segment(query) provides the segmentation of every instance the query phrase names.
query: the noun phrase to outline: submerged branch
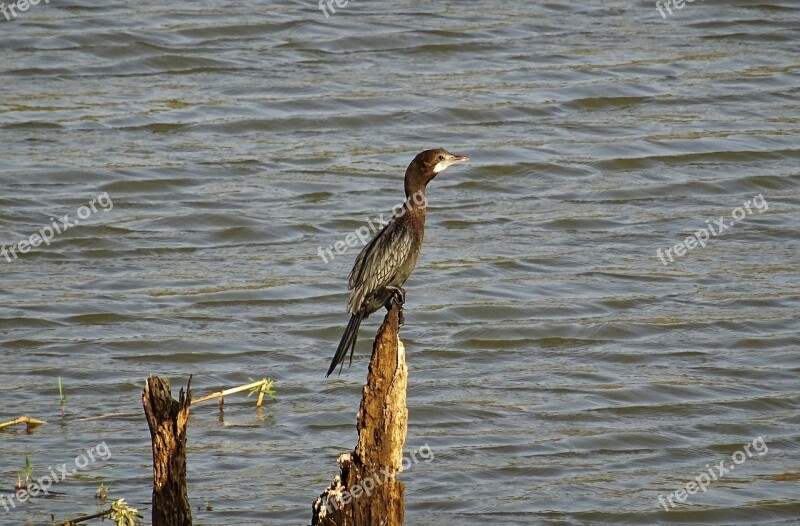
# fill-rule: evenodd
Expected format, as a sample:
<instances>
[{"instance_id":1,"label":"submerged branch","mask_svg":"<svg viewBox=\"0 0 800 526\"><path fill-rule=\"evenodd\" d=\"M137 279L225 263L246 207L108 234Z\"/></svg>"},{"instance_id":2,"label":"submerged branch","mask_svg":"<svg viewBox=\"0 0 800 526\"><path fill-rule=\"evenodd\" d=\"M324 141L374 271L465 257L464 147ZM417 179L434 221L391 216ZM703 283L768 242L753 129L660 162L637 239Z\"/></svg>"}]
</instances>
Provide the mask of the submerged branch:
<instances>
[{"instance_id":1,"label":"submerged branch","mask_svg":"<svg viewBox=\"0 0 800 526\"><path fill-rule=\"evenodd\" d=\"M40 420L35 419L31 417L26 416L22 416L15 419L4 423L0 423L0 429L18 424L23 423L27 424L27 428L30 429L37 426L45 424L45 422Z\"/></svg>"}]
</instances>

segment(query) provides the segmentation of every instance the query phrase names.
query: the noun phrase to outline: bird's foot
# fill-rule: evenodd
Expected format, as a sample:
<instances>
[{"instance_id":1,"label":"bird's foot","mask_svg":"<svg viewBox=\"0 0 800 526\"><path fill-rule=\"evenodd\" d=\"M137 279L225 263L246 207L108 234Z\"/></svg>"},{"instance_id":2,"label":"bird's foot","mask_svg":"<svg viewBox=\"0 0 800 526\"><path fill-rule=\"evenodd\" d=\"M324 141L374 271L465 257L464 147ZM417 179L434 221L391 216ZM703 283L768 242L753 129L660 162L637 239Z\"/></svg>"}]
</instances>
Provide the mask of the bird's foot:
<instances>
[{"instance_id":1,"label":"bird's foot","mask_svg":"<svg viewBox=\"0 0 800 526\"><path fill-rule=\"evenodd\" d=\"M397 305L401 307L405 304L405 290L401 287L388 287L388 290L392 292L392 298Z\"/></svg>"},{"instance_id":2,"label":"bird's foot","mask_svg":"<svg viewBox=\"0 0 800 526\"><path fill-rule=\"evenodd\" d=\"M405 290L400 287L389 287L389 289L392 293L391 301L398 306L398 321L400 326L404 325L404 313L403 308L405 301ZM387 310L390 310L391 305L387 304Z\"/></svg>"}]
</instances>

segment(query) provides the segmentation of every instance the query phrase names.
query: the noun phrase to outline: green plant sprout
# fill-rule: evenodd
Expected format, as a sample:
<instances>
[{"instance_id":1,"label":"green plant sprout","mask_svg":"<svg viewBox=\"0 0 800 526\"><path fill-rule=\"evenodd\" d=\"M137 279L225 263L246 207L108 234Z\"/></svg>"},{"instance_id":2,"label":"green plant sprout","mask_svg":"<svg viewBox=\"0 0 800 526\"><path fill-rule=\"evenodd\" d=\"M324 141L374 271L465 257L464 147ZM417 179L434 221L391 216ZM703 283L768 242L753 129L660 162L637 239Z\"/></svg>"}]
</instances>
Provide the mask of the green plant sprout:
<instances>
[{"instance_id":1,"label":"green plant sprout","mask_svg":"<svg viewBox=\"0 0 800 526\"><path fill-rule=\"evenodd\" d=\"M67 401L67 397L62 387L62 382L60 376L58 378L58 386L60 398L61 414L62 418L66 417L65 416L65 406Z\"/></svg>"},{"instance_id":2,"label":"green plant sprout","mask_svg":"<svg viewBox=\"0 0 800 526\"><path fill-rule=\"evenodd\" d=\"M96 491L95 498L97 499L104 500L107 498L108 494L108 489L104 484L102 481L100 486Z\"/></svg>"},{"instance_id":3,"label":"green plant sprout","mask_svg":"<svg viewBox=\"0 0 800 526\"><path fill-rule=\"evenodd\" d=\"M265 394L270 396L274 401L276 398L275 393L273 385L273 380L265 378L260 381L261 385L257 385L250 390L248 394L248 398L257 393L259 394L258 400L256 405L260 408ZM253 383L258 382L251 378L248 379Z\"/></svg>"},{"instance_id":4,"label":"green plant sprout","mask_svg":"<svg viewBox=\"0 0 800 526\"><path fill-rule=\"evenodd\" d=\"M124 499L118 499L112 503L109 515L111 519L115 521L118 526L136 526L140 523L139 519L143 517L138 514L138 510L127 505Z\"/></svg>"},{"instance_id":5,"label":"green plant sprout","mask_svg":"<svg viewBox=\"0 0 800 526\"><path fill-rule=\"evenodd\" d=\"M19 472L16 487L17 490L25 489L28 487L32 471L32 467L28 456L26 453L25 458L25 463L26 467L25 474L25 478L24 483Z\"/></svg>"}]
</instances>

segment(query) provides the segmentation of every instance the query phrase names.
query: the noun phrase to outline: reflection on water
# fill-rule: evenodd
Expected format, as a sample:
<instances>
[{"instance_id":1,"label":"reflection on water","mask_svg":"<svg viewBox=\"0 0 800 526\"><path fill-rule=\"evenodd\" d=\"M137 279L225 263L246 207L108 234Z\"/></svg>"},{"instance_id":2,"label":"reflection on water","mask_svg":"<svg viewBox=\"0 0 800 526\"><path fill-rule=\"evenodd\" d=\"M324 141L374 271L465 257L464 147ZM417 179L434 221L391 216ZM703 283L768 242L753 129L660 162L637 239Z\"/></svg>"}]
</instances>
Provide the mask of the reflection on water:
<instances>
[{"instance_id":1,"label":"reflection on water","mask_svg":"<svg viewBox=\"0 0 800 526\"><path fill-rule=\"evenodd\" d=\"M687 4L664 19L651 3L589 1L575 4L512 2L351 2L327 18L317 4L102 3L89 0L76 4L42 3L1 24L3 96L0 102L0 243L19 256L0 260L1 421L25 414L48 422L30 434L18 429L1 433L0 470L8 494L29 455L35 477L102 442L114 455L60 483L52 495L9 511L0 523L44 522L97 511L93 494L101 482L148 517L151 486L149 438L139 396L148 373L171 378L175 394L191 373L196 395L266 377L275 378L278 399L260 416L245 395L228 397L222 418L212 403L195 408L189 427L189 489L197 524L306 524L312 502L336 473L335 457L355 443L354 421L377 315L364 323L354 364L337 379L322 378L346 322L346 279L358 246L325 261L317 252L358 231L402 200L402 171L418 150L440 146L471 156L470 165L443 174L429 187L428 231L419 265L407 286L406 325L402 332L410 366L408 452L428 444L436 458L405 473L408 524L795 524L799 511L798 227L797 5L786 1ZM760 437L768 447L668 512L658 501ZM700 245L701 231L750 200L752 213ZM66 214L80 223L44 242L44 232ZM67 391L66 420L61 422L57 377Z\"/></svg>"}]
</instances>

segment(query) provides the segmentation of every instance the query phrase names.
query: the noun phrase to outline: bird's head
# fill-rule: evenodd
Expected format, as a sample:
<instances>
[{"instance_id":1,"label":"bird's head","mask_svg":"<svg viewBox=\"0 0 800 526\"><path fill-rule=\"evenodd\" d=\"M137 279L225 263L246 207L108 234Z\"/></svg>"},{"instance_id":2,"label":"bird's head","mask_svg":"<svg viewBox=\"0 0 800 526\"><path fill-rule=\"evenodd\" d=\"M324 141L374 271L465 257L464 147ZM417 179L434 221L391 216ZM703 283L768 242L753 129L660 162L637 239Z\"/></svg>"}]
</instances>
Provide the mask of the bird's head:
<instances>
[{"instance_id":1,"label":"bird's head","mask_svg":"<svg viewBox=\"0 0 800 526\"><path fill-rule=\"evenodd\" d=\"M440 173L452 165L470 160L467 156L459 156L451 153L442 148L437 148L423 151L417 155L407 168L405 176L405 188L407 196L413 195L416 191L424 190L428 183Z\"/></svg>"}]
</instances>

